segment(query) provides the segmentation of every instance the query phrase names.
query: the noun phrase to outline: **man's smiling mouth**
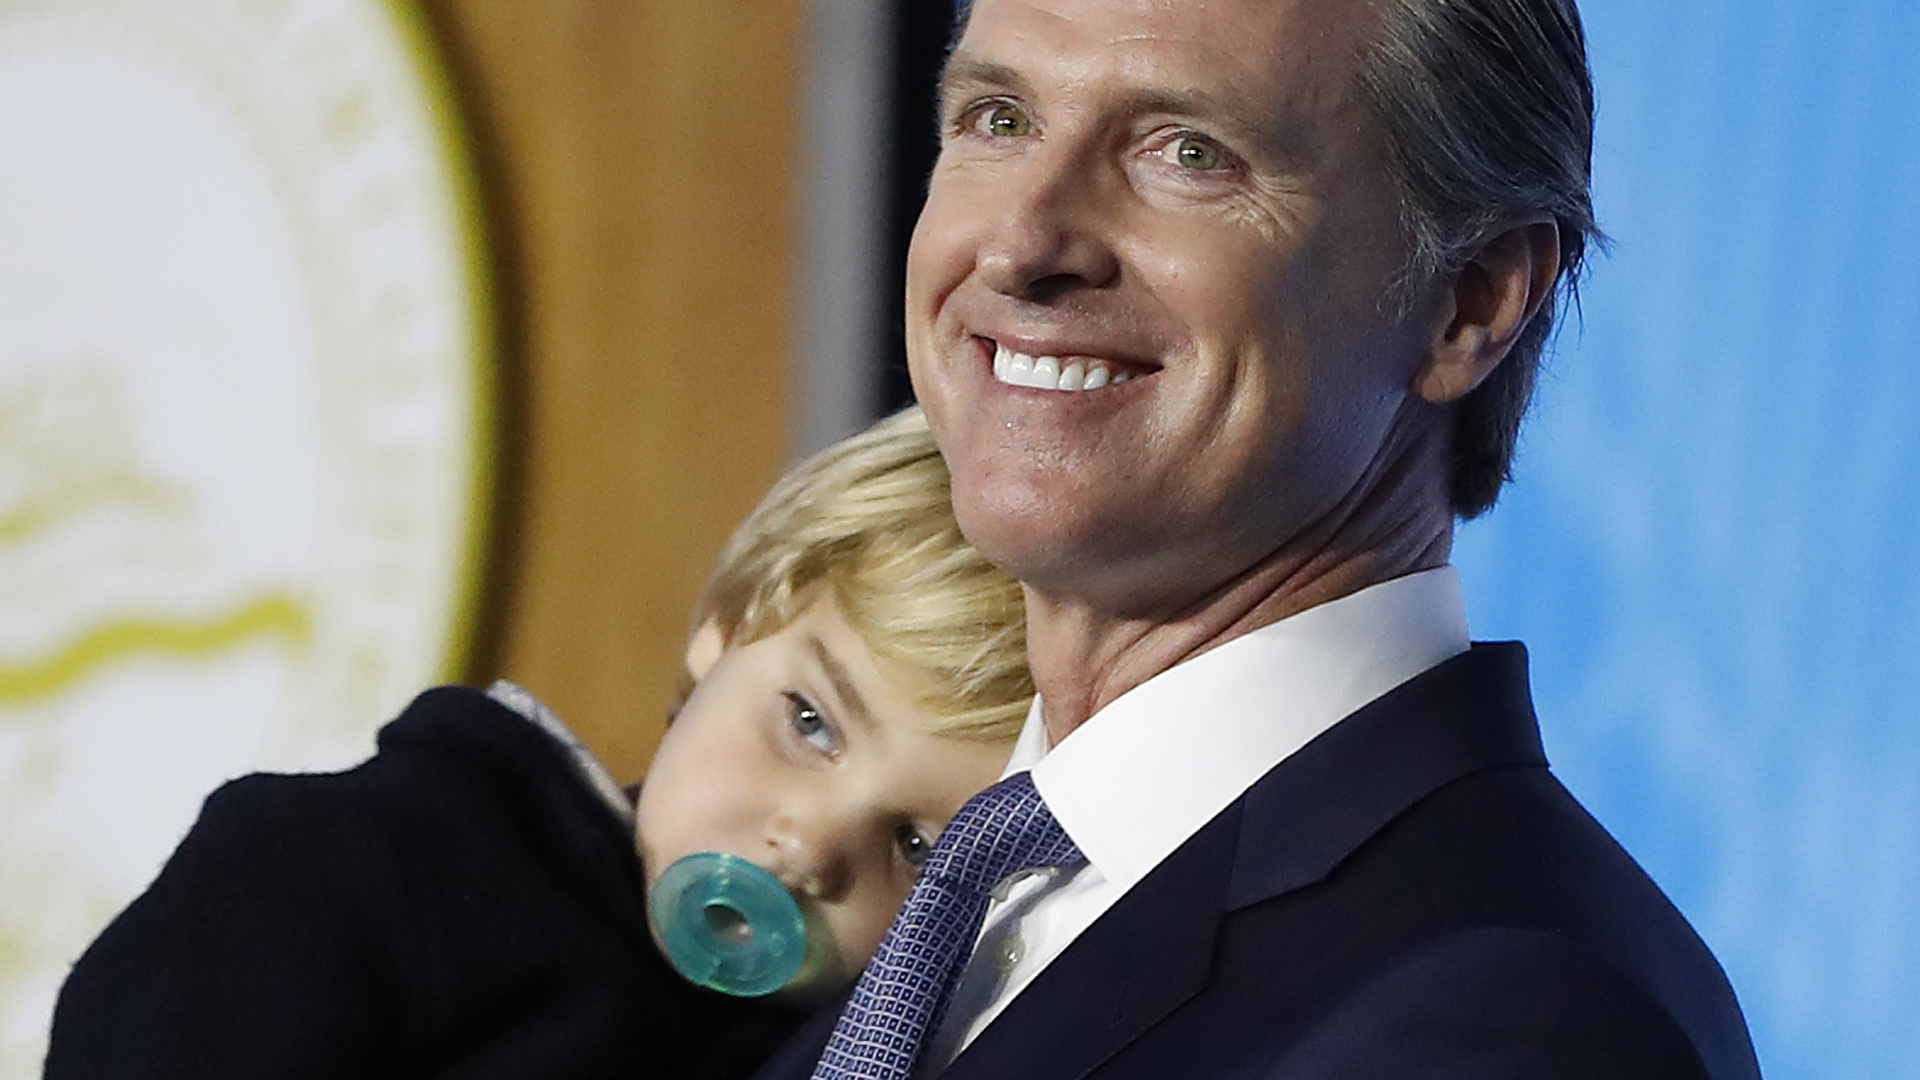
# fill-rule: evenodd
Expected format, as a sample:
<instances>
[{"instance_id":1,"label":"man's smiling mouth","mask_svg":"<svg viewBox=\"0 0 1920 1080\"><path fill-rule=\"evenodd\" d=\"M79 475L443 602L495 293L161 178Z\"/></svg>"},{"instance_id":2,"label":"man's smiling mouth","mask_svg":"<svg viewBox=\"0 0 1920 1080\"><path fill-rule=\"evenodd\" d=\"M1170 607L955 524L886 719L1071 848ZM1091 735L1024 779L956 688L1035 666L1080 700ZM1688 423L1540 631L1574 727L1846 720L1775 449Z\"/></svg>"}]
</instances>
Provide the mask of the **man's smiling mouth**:
<instances>
[{"instance_id":1,"label":"man's smiling mouth","mask_svg":"<svg viewBox=\"0 0 1920 1080\"><path fill-rule=\"evenodd\" d=\"M1047 390L1073 392L1090 391L1127 382L1135 377L1135 372L1112 362L1092 357L1063 357L1047 355L1034 356L1011 350L1002 344L994 342L993 374L996 381L1008 385Z\"/></svg>"}]
</instances>

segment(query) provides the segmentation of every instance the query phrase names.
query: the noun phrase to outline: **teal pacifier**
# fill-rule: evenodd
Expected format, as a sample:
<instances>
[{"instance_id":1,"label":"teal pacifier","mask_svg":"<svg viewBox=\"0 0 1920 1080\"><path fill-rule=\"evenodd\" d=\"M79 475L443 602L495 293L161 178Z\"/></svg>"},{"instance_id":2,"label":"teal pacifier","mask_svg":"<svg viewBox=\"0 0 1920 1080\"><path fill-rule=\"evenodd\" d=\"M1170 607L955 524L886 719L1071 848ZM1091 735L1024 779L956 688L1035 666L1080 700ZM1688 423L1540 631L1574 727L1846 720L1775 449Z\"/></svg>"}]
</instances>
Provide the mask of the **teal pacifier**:
<instances>
[{"instance_id":1,"label":"teal pacifier","mask_svg":"<svg viewBox=\"0 0 1920 1080\"><path fill-rule=\"evenodd\" d=\"M687 856L671 864L655 883L649 902L649 914L655 933L674 968L691 983L732 995L751 998L768 994L788 984L798 972L806 955L807 938L804 917L790 893L774 876L745 859L726 854L709 852Z\"/></svg>"}]
</instances>

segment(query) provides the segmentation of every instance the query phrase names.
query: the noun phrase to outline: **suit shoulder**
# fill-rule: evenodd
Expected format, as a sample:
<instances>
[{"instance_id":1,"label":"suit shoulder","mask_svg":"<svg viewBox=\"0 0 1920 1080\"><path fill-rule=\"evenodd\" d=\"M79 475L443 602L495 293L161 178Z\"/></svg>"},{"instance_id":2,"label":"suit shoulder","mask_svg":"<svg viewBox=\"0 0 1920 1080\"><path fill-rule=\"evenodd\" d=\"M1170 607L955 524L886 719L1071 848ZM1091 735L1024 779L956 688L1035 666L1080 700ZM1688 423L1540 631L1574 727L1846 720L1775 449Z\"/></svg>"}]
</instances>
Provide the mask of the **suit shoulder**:
<instances>
[{"instance_id":1,"label":"suit shoulder","mask_svg":"<svg viewBox=\"0 0 1920 1080\"><path fill-rule=\"evenodd\" d=\"M1711 1075L1683 1029L1664 1008L1630 979L1577 943L1549 933L1488 927L1449 935L1396 956L1337 998L1295 1042L1270 1074L1292 1077L1515 1077L1548 1075L1573 1080L1621 1076L1701 1080Z\"/></svg>"},{"instance_id":2,"label":"suit shoulder","mask_svg":"<svg viewBox=\"0 0 1920 1080\"><path fill-rule=\"evenodd\" d=\"M1432 794L1356 852L1329 892L1393 914L1382 919L1392 955L1488 965L1487 971L1564 972L1570 986L1599 992L1611 987L1645 1000L1677 1023L1717 1077L1757 1076L1745 1022L1723 969L1681 912L1613 837L1543 767L1500 768L1469 776ZM1543 999L1556 982L1539 981Z\"/></svg>"},{"instance_id":3,"label":"suit shoulder","mask_svg":"<svg viewBox=\"0 0 1920 1080\"><path fill-rule=\"evenodd\" d=\"M322 852L359 861L378 857L392 845L447 815L448 780L420 774L417 768L399 767L379 755L355 767L338 773L255 773L228 782L210 794L172 861L207 858L230 863L246 860L296 871Z\"/></svg>"}]
</instances>

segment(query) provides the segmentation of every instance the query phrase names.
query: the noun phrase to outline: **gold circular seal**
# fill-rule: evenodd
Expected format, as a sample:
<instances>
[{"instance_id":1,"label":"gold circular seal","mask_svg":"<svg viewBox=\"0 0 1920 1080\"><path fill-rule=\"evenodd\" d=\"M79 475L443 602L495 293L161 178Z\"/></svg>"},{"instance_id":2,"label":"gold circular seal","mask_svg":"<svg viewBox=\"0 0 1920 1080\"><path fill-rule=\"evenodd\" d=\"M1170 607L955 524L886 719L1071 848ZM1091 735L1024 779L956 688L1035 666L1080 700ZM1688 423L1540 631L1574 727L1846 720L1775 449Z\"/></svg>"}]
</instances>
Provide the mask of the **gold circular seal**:
<instances>
[{"instance_id":1,"label":"gold circular seal","mask_svg":"<svg viewBox=\"0 0 1920 1080\"><path fill-rule=\"evenodd\" d=\"M249 770L334 768L368 754L373 730L419 689L453 674L470 632L491 459L491 332L471 174L447 89L410 6L379 0L12 0L0 9L0 363L0 868L0 1076L36 1075L54 992L74 956L155 873L213 786Z\"/></svg>"}]
</instances>

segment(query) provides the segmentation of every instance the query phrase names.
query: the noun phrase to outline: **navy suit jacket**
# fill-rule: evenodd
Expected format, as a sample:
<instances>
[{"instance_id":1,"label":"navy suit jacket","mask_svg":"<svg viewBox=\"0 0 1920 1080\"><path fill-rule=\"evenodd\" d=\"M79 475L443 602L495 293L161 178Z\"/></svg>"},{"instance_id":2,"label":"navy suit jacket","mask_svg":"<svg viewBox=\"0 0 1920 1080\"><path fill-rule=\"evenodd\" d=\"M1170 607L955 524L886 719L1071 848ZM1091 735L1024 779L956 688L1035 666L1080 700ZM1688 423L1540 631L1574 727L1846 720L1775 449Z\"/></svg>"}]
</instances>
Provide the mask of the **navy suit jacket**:
<instances>
[{"instance_id":1,"label":"navy suit jacket","mask_svg":"<svg viewBox=\"0 0 1920 1080\"><path fill-rule=\"evenodd\" d=\"M1530 700L1522 646L1482 644L1404 684L1348 717L1269 772L1104 914L1043 971L941 1075L952 1080L1187 1078L1675 1077L1750 1080L1759 1074L1738 1004L1716 960L1657 887L1548 772ZM824 1015L802 1031L760 1074L762 1080L807 1076L832 1023Z\"/></svg>"}]
</instances>

